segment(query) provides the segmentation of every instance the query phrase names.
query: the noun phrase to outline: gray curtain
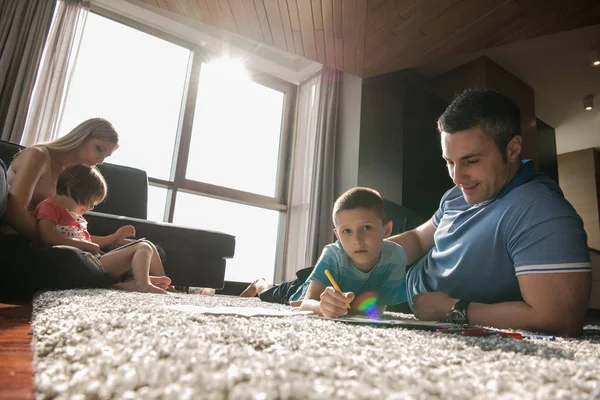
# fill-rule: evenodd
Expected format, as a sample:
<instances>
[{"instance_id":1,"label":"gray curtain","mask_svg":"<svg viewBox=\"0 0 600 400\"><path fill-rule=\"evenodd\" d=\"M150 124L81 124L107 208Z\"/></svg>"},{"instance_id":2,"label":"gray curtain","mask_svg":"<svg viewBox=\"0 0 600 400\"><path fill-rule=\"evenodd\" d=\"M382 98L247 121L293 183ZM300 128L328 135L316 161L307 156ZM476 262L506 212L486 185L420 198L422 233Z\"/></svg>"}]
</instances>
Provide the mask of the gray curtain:
<instances>
[{"instance_id":1,"label":"gray curtain","mask_svg":"<svg viewBox=\"0 0 600 400\"><path fill-rule=\"evenodd\" d=\"M325 66L320 72L300 85L298 104L298 115L294 148L292 177L288 213L288 232L283 279L292 279L297 270L309 266L314 265L324 246L334 241L331 213L335 199L335 155L338 121L340 72Z\"/></svg>"},{"instance_id":2,"label":"gray curtain","mask_svg":"<svg viewBox=\"0 0 600 400\"><path fill-rule=\"evenodd\" d=\"M0 115L1 139L19 143L23 132L28 107L44 46L50 27L57 0L1 0L0 5Z\"/></svg>"},{"instance_id":3,"label":"gray curtain","mask_svg":"<svg viewBox=\"0 0 600 400\"><path fill-rule=\"evenodd\" d=\"M20 143L25 146L41 143L49 142L57 138L64 102L77 57L89 9L89 0L59 0L46 43L43 57L35 85L33 89L22 137Z\"/></svg>"}]
</instances>

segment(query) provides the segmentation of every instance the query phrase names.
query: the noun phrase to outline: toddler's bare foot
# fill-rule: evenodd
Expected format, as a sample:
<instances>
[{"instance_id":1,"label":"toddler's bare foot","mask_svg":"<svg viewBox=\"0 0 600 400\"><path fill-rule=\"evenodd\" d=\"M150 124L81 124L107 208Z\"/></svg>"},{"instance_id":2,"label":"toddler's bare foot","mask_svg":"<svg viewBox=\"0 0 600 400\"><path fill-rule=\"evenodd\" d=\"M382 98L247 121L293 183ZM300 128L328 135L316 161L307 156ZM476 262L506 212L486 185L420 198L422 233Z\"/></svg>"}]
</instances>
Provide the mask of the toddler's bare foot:
<instances>
[{"instance_id":1,"label":"toddler's bare foot","mask_svg":"<svg viewBox=\"0 0 600 400\"><path fill-rule=\"evenodd\" d=\"M150 276L150 283L155 286L165 290L169 287L171 283L171 279L169 277L165 276Z\"/></svg>"},{"instance_id":2,"label":"toddler's bare foot","mask_svg":"<svg viewBox=\"0 0 600 400\"><path fill-rule=\"evenodd\" d=\"M171 282L171 279L166 276L149 276L150 283L158 287L166 290L169 286ZM133 276L129 276L123 283L132 283L135 281L134 280ZM124 290L130 290L128 289L122 289L123 285L119 284L114 284L113 287Z\"/></svg>"},{"instance_id":3,"label":"toddler's bare foot","mask_svg":"<svg viewBox=\"0 0 600 400\"><path fill-rule=\"evenodd\" d=\"M268 283L262 278L255 281L248 286L240 295L240 297L254 297L258 295L264 291L274 286Z\"/></svg>"},{"instance_id":4,"label":"toddler's bare foot","mask_svg":"<svg viewBox=\"0 0 600 400\"><path fill-rule=\"evenodd\" d=\"M165 294L169 294L165 290L158 287L149 282L140 284L136 284L134 280L127 280L127 281L115 284L112 287L116 289L127 291L136 292L154 293Z\"/></svg>"},{"instance_id":5,"label":"toddler's bare foot","mask_svg":"<svg viewBox=\"0 0 600 400\"><path fill-rule=\"evenodd\" d=\"M168 294L169 294L167 291L161 288L156 286L149 282L144 282L140 284L135 283L135 291L140 292L147 293Z\"/></svg>"}]
</instances>

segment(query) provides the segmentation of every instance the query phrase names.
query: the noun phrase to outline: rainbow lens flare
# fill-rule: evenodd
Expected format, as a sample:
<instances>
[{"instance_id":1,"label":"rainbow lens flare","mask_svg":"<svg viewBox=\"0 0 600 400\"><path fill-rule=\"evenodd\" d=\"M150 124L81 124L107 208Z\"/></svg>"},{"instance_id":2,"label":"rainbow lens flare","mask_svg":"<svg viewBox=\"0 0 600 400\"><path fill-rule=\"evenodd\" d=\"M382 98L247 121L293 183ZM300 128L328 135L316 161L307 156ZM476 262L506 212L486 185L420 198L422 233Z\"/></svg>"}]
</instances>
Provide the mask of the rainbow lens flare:
<instances>
[{"instance_id":1,"label":"rainbow lens flare","mask_svg":"<svg viewBox=\"0 0 600 400\"><path fill-rule=\"evenodd\" d=\"M358 310L369 317L375 319L379 318L377 307L377 294L374 292L366 292L357 297Z\"/></svg>"}]
</instances>

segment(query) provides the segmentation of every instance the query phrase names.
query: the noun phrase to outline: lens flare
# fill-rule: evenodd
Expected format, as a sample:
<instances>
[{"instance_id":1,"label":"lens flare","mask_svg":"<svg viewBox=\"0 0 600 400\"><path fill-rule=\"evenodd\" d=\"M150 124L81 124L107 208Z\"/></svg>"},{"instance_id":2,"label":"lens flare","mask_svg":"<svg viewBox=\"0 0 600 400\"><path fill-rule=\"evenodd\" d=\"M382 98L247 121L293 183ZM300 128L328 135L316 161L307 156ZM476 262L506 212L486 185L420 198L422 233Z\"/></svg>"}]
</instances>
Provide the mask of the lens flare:
<instances>
[{"instance_id":1,"label":"lens flare","mask_svg":"<svg viewBox=\"0 0 600 400\"><path fill-rule=\"evenodd\" d=\"M358 310L366 315L371 318L375 319L379 318L377 307L377 296L375 292L366 292L357 297Z\"/></svg>"}]
</instances>

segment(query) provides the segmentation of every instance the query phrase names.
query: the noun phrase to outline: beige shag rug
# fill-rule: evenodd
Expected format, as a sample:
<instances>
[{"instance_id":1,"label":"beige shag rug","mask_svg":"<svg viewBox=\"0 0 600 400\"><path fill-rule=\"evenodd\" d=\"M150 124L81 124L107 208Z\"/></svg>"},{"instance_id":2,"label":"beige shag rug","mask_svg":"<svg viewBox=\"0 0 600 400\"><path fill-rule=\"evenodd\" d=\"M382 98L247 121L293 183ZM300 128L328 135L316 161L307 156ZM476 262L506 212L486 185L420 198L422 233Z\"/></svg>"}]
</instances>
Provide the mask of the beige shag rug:
<instances>
[{"instance_id":1,"label":"beige shag rug","mask_svg":"<svg viewBox=\"0 0 600 400\"><path fill-rule=\"evenodd\" d=\"M35 299L33 318L35 381L37 398L82 399L328 399L336 398L365 399L591 399L600 397L600 338L541 340L518 340L495 337L467 337L413 330L352 325L307 316L250 318L228 315L199 315L173 310L168 306L188 305L205 307L228 306L266 307L278 310L291 310L287 307L234 297L177 294L169 296L120 292L111 290L73 290L43 293Z\"/></svg>"}]
</instances>

